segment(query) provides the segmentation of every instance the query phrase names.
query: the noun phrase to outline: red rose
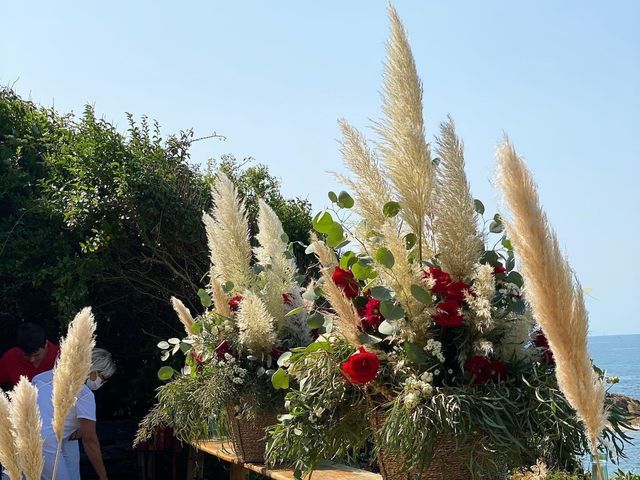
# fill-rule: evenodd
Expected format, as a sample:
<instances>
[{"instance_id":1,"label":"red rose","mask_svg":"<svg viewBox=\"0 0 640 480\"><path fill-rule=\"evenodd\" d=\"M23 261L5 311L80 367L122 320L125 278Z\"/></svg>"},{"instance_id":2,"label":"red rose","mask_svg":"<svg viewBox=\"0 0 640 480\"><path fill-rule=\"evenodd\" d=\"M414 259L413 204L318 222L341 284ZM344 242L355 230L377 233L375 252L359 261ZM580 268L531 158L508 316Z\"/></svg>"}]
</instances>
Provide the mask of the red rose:
<instances>
[{"instance_id":1,"label":"red rose","mask_svg":"<svg viewBox=\"0 0 640 480\"><path fill-rule=\"evenodd\" d=\"M215 352L219 359L225 359L225 354L230 353L228 354L232 354L232 350L229 344L226 340L224 340L219 343L219 345L215 348Z\"/></svg>"},{"instance_id":2,"label":"red rose","mask_svg":"<svg viewBox=\"0 0 640 480\"><path fill-rule=\"evenodd\" d=\"M282 354L285 353L286 350L284 348L278 347L274 347L270 353L270 355L272 358L272 359L277 361Z\"/></svg>"},{"instance_id":3,"label":"red rose","mask_svg":"<svg viewBox=\"0 0 640 480\"><path fill-rule=\"evenodd\" d=\"M506 272L506 268L500 263L498 263L494 268L493 273L496 274L501 274Z\"/></svg>"},{"instance_id":4,"label":"red rose","mask_svg":"<svg viewBox=\"0 0 640 480\"><path fill-rule=\"evenodd\" d=\"M436 305L437 313L431 316L437 325L442 327L453 328L460 327L463 325L464 319L460 312L460 303L454 300L447 300L440 302Z\"/></svg>"},{"instance_id":5,"label":"red rose","mask_svg":"<svg viewBox=\"0 0 640 480\"><path fill-rule=\"evenodd\" d=\"M346 297L351 299L356 297L359 292L359 287L354 277L353 273L349 270L342 269L338 267L336 267L332 275L332 279L335 284L342 289Z\"/></svg>"},{"instance_id":6,"label":"red rose","mask_svg":"<svg viewBox=\"0 0 640 480\"><path fill-rule=\"evenodd\" d=\"M282 293L283 303L287 305L292 305L293 303L293 295L290 293Z\"/></svg>"},{"instance_id":7,"label":"red rose","mask_svg":"<svg viewBox=\"0 0 640 480\"><path fill-rule=\"evenodd\" d=\"M458 281L449 284L446 288L446 296L448 300L454 300L458 302L461 302L465 300L465 292L472 294L471 286L467 284L463 281Z\"/></svg>"},{"instance_id":8,"label":"red rose","mask_svg":"<svg viewBox=\"0 0 640 480\"><path fill-rule=\"evenodd\" d=\"M480 384L506 377L507 373L506 365L499 361L480 356L473 356L466 361L464 366L466 371L468 371L473 377L474 384Z\"/></svg>"},{"instance_id":9,"label":"red rose","mask_svg":"<svg viewBox=\"0 0 640 480\"><path fill-rule=\"evenodd\" d=\"M555 363L554 357L549 345L548 340L542 330L539 330L536 335L533 339L533 345L539 349L540 349L541 355L542 360L547 364L551 364Z\"/></svg>"},{"instance_id":10,"label":"red rose","mask_svg":"<svg viewBox=\"0 0 640 480\"><path fill-rule=\"evenodd\" d=\"M233 297L228 301L228 305L231 311L234 312L238 311L240 304L244 297L240 295L237 295Z\"/></svg>"},{"instance_id":11,"label":"red rose","mask_svg":"<svg viewBox=\"0 0 640 480\"><path fill-rule=\"evenodd\" d=\"M364 327L369 327L377 331L378 327L382 323L383 319L379 309L380 307L380 301L372 297L368 301L361 316L363 317L362 323Z\"/></svg>"},{"instance_id":12,"label":"red rose","mask_svg":"<svg viewBox=\"0 0 640 480\"><path fill-rule=\"evenodd\" d=\"M437 294L442 295L446 295L446 291L447 287L452 281L450 274L441 270L440 268L436 267L429 267L429 271L424 273L424 277L430 277L434 279L435 285L431 289L431 291Z\"/></svg>"},{"instance_id":13,"label":"red rose","mask_svg":"<svg viewBox=\"0 0 640 480\"><path fill-rule=\"evenodd\" d=\"M374 380L377 376L380 365L380 362L378 358L374 353L368 352L366 350L363 346L360 346L358 352L350 356L340 367L349 381L355 384L364 383Z\"/></svg>"}]
</instances>

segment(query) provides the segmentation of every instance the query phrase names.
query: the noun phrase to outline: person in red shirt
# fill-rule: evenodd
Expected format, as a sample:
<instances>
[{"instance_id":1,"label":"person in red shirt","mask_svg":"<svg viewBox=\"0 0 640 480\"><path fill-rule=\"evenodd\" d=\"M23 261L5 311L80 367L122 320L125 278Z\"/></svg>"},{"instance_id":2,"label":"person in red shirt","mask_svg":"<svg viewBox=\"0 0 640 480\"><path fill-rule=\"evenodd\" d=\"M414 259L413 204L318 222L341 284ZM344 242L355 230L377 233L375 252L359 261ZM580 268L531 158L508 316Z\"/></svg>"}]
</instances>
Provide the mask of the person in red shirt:
<instances>
[{"instance_id":1,"label":"person in red shirt","mask_svg":"<svg viewBox=\"0 0 640 480\"><path fill-rule=\"evenodd\" d=\"M59 352L59 346L46 340L44 329L34 324L25 322L18 327L16 342L17 346L6 351L0 360L0 385L8 385L12 387L17 384L21 376L25 376L31 381L35 375L53 369Z\"/></svg>"}]
</instances>

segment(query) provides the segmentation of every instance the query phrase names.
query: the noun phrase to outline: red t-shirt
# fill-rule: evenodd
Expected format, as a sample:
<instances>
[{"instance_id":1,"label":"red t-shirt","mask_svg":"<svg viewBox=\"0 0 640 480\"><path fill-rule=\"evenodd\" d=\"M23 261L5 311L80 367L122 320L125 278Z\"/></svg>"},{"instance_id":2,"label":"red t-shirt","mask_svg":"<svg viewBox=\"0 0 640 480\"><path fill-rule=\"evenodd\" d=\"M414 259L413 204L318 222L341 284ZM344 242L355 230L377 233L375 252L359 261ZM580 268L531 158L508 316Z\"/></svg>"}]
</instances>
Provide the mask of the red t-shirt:
<instances>
[{"instance_id":1,"label":"red t-shirt","mask_svg":"<svg viewBox=\"0 0 640 480\"><path fill-rule=\"evenodd\" d=\"M26 376L30 381L37 374L53 369L57 357L60 349L58 345L52 343L46 340L46 352L45 356L37 368L32 365L24 356L23 351L18 347L14 347L4 353L0 361L0 384L10 384L14 386L18 383L21 376Z\"/></svg>"}]
</instances>

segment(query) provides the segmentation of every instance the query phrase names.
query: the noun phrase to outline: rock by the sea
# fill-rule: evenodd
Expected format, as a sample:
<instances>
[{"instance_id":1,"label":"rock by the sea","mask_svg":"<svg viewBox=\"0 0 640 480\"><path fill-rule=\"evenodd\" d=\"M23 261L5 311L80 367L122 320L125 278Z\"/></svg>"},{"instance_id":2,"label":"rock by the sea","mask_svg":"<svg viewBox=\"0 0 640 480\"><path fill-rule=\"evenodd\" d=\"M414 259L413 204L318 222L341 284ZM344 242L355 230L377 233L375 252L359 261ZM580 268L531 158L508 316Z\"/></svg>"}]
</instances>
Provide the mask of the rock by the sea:
<instances>
[{"instance_id":1,"label":"rock by the sea","mask_svg":"<svg viewBox=\"0 0 640 480\"><path fill-rule=\"evenodd\" d=\"M640 400L635 399L621 394L610 393L608 396L613 402L613 403L624 411L628 412L631 419L631 424L636 427L640 429Z\"/></svg>"}]
</instances>

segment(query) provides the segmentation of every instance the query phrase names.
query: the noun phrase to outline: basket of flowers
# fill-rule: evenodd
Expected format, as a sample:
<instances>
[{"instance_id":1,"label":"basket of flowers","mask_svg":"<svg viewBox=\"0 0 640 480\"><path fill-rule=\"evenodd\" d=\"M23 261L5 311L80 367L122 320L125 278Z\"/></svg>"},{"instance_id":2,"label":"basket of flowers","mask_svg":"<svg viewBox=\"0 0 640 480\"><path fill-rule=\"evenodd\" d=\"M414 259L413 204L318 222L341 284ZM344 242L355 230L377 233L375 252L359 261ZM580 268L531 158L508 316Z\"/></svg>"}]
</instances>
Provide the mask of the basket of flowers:
<instances>
[{"instance_id":1,"label":"basket of flowers","mask_svg":"<svg viewBox=\"0 0 640 480\"><path fill-rule=\"evenodd\" d=\"M292 248L277 216L263 200L259 202L258 227L254 248L250 243L248 223L244 205L233 184L224 174L219 173L213 191L213 207L211 213L203 216L211 258L210 283L198 293L205 312L194 318L180 300L172 298L172 304L185 328L186 337L182 339L173 338L159 343L163 361L180 351L185 354L184 367L179 371L167 365L159 370L160 379L170 380L158 390L158 403L142 423L138 437L142 438L156 425L171 425L178 439L190 442L210 438L214 433L227 434L232 438L236 454L241 461L259 463L264 461L266 427L276 424L276 414L283 409L283 387L287 386L288 377L277 366L278 357L288 349L307 345L313 340L307 321L307 316Z\"/></svg>"},{"instance_id":2,"label":"basket of flowers","mask_svg":"<svg viewBox=\"0 0 640 480\"><path fill-rule=\"evenodd\" d=\"M514 218L509 224L498 214L487 217L483 203L472 197L464 168L464 150L451 119L443 123L434 150L425 140L421 85L403 26L392 6L382 104L385 120L373 124L379 139L373 149L361 133L341 120L343 158L351 176L339 176L350 192L328 193L335 208L318 213L313 222L315 233L306 252L317 256L322 277L306 297L315 302L311 316L322 316L321 337L307 347L290 349L280 361L293 381L286 397L287 412L272 430L267 456L273 462L292 462L300 472L311 471L319 460L353 458L369 443L373 443L383 479L447 479L496 478L512 469L544 459L547 465L570 470L580 468L580 456L607 443L612 455L622 453L624 418L616 409L605 405L603 375L593 368L586 352L586 318L580 293L567 264L541 211L528 172L506 141L499 150L500 183Z\"/></svg>"}]
</instances>

